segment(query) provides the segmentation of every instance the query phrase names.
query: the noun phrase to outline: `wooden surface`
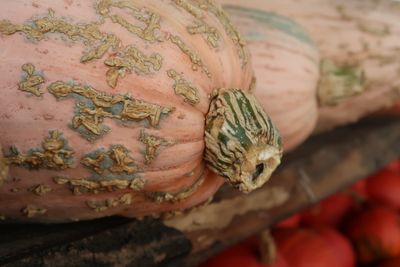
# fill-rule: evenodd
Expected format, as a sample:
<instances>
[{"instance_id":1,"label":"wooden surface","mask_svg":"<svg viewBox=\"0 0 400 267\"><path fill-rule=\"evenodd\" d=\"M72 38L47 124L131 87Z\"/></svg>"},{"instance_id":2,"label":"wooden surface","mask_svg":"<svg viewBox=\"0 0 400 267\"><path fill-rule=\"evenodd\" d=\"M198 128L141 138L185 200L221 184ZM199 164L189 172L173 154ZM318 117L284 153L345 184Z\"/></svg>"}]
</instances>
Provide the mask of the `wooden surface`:
<instances>
[{"instance_id":1,"label":"wooden surface","mask_svg":"<svg viewBox=\"0 0 400 267\"><path fill-rule=\"evenodd\" d=\"M59 225L10 225L4 224L0 226L0 263L9 266L168 266L195 266L203 260L230 245L254 234L297 211L302 209L368 175L379 169L391 160L400 157L400 121L395 119L367 121L312 138L296 151L286 156L281 167L266 186L248 195L243 195L227 187L221 189L210 204L193 210L186 214L167 219L146 218L142 221L122 218L107 218L99 220Z\"/></svg>"}]
</instances>

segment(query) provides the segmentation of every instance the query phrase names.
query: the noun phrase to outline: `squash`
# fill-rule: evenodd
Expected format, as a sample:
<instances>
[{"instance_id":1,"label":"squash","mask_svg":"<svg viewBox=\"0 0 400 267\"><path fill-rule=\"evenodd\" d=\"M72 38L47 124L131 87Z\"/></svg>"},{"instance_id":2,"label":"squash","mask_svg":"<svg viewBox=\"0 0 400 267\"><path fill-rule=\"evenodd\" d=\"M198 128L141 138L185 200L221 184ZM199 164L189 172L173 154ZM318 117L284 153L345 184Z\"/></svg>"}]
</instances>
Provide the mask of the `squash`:
<instances>
[{"instance_id":1,"label":"squash","mask_svg":"<svg viewBox=\"0 0 400 267\"><path fill-rule=\"evenodd\" d=\"M321 0L286 0L276 1L254 0L219 0L226 7L257 9L252 12L267 12L270 18L272 13L289 17L304 27L315 42L320 52L321 58L321 75L317 95L319 103L318 120L316 132L325 131L335 127L353 122L367 115L386 107L393 105L396 100L400 98L400 81L399 77L400 63L399 51L400 47L400 23L399 19L400 11L400 2L385 0L381 1L367 0L360 1L352 0L341 0L337 1ZM260 65L269 60L262 56L254 57L253 65ZM243 32L246 25L238 25ZM264 75L259 71L258 78ZM236 14L231 14L234 18Z\"/></svg>"},{"instance_id":2,"label":"squash","mask_svg":"<svg viewBox=\"0 0 400 267\"><path fill-rule=\"evenodd\" d=\"M0 112L0 142L3 154L0 158L2 176L6 173L4 163L9 169L9 173L0 189L0 215L8 219L47 222L79 220L114 215L138 217L172 211L179 211L207 201L223 183L223 179L247 193L265 183L280 162L282 151L282 142L278 132L256 99L248 92L253 82L253 72L248 52L244 42L220 6L209 0L198 1L176 0L167 1L145 0L53 1L7 0L1 2L0 17L0 85L2 89Z\"/></svg>"},{"instance_id":3,"label":"squash","mask_svg":"<svg viewBox=\"0 0 400 267\"><path fill-rule=\"evenodd\" d=\"M254 94L276 125L284 141L285 152L291 150L303 142L313 131L316 125L318 112L317 107L316 91L319 78L319 53L310 36L301 26L288 18L264 11L231 5L226 5L224 8L240 31L246 41L252 56L257 85ZM271 105L271 102L279 103L279 105Z\"/></svg>"}]
</instances>

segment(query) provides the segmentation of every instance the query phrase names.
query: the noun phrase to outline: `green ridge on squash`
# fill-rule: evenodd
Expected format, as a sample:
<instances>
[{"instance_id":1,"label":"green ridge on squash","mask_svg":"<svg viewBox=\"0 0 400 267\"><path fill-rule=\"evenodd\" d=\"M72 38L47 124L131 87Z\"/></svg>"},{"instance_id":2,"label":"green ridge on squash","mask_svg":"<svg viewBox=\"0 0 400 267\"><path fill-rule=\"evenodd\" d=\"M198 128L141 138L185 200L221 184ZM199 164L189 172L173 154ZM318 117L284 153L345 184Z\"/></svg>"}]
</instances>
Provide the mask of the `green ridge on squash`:
<instances>
[{"instance_id":1,"label":"green ridge on squash","mask_svg":"<svg viewBox=\"0 0 400 267\"><path fill-rule=\"evenodd\" d=\"M224 5L223 7L228 13L232 14L236 13L240 13L240 15L244 15L273 28L288 34L294 37L298 40L306 44L314 47L315 45L312 39L303 27L292 20L288 19L287 17L281 16L271 12L267 12L262 10L259 10L232 5ZM246 33L243 33L246 39L255 39L259 38L262 39L269 38L262 32L254 31L250 31Z\"/></svg>"}]
</instances>

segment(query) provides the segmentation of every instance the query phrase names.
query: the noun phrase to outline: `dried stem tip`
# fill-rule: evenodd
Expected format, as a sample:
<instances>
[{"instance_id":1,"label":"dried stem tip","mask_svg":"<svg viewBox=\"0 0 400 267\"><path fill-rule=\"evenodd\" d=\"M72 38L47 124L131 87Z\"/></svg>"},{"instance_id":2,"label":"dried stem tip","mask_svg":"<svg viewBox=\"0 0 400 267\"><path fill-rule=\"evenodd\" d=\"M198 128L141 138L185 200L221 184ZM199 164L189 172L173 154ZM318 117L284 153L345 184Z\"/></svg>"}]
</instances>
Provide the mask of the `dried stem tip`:
<instances>
[{"instance_id":1,"label":"dried stem tip","mask_svg":"<svg viewBox=\"0 0 400 267\"><path fill-rule=\"evenodd\" d=\"M205 140L206 144L205 159L212 170L226 179L228 183L242 191L247 193L263 185L270 177L272 173L280 163L282 155L282 143L281 138L277 130L273 125L270 119L254 97L238 89L221 89L216 91L210 105L210 109L206 119Z\"/></svg>"}]
</instances>

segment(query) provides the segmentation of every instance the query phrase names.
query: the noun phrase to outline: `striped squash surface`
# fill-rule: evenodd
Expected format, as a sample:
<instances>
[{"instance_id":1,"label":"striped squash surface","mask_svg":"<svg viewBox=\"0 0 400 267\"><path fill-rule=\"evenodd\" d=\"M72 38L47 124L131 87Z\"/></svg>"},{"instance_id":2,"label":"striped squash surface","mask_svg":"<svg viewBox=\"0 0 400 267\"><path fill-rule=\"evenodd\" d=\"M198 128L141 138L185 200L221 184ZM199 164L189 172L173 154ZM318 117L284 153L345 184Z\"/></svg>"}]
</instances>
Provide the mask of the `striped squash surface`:
<instances>
[{"instance_id":1,"label":"striped squash surface","mask_svg":"<svg viewBox=\"0 0 400 267\"><path fill-rule=\"evenodd\" d=\"M254 0L219 0L224 5L232 5L264 11L289 17L304 27L315 42L321 56L321 89L330 91L333 98L328 101L319 101L318 120L316 131L325 131L338 126L354 122L380 109L392 106L400 97L400 53L400 5L399 1L385 0L380 1L368 0L339 0L335 1L323 0L284 0L276 1ZM260 57L254 57L254 65L265 60Z\"/></svg>"},{"instance_id":2,"label":"striped squash surface","mask_svg":"<svg viewBox=\"0 0 400 267\"><path fill-rule=\"evenodd\" d=\"M248 93L253 80L253 72L248 51L244 42L226 14L215 1L157 0L115 0L61 1L3 0L0 9L0 159L0 218L34 222L52 222L82 220L114 215L137 217L180 211L208 201L225 180L245 192L262 185L279 162L282 154L278 134L269 121L254 97ZM217 122L232 123L231 116L240 116L237 127L225 137L243 139L224 142L219 136L227 133ZM232 96L224 112L221 113L220 96ZM205 141L206 130L209 137L218 137L215 145ZM212 148L213 155L204 160L204 152ZM229 172L228 163L234 164L236 172ZM211 126L205 123L213 121Z\"/></svg>"},{"instance_id":3,"label":"striped squash surface","mask_svg":"<svg viewBox=\"0 0 400 267\"><path fill-rule=\"evenodd\" d=\"M223 7L229 14L246 41L252 56L252 61L257 83L254 94L271 118L283 138L285 151L289 151L303 142L313 131L317 121L317 106L316 91L319 78L319 53L313 41L304 28L289 18L259 9L249 8L232 4L227 4ZM280 103L275 105L270 103Z\"/></svg>"}]
</instances>

